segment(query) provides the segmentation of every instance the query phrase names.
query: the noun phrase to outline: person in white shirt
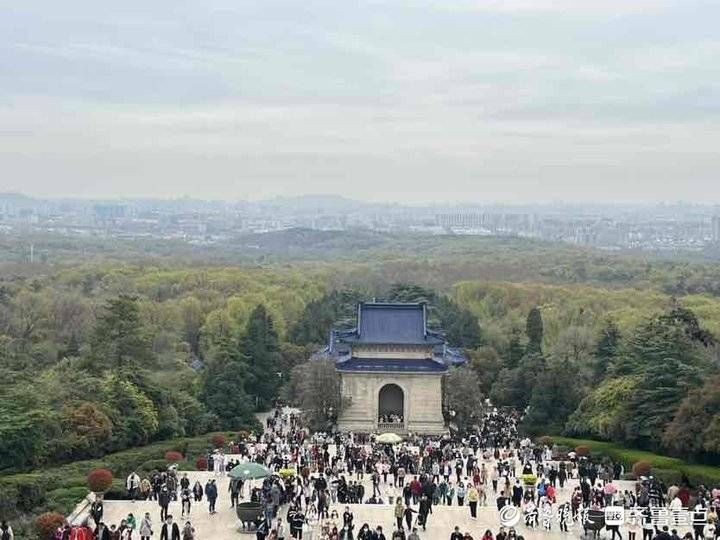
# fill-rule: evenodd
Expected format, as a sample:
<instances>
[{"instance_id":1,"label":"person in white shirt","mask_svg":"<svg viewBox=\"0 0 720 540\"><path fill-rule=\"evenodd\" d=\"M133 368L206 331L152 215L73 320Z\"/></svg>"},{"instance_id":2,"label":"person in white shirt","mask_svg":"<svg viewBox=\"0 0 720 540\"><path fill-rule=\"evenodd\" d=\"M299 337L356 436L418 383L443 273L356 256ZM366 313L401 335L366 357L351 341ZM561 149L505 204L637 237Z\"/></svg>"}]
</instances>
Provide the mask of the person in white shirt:
<instances>
[{"instance_id":1,"label":"person in white shirt","mask_svg":"<svg viewBox=\"0 0 720 540\"><path fill-rule=\"evenodd\" d=\"M126 488L129 495L132 501L135 502L136 498L140 485L141 480L139 476L136 472L132 472L126 479Z\"/></svg>"},{"instance_id":2,"label":"person in white shirt","mask_svg":"<svg viewBox=\"0 0 720 540\"><path fill-rule=\"evenodd\" d=\"M681 511L683 507L681 499L679 497L675 496L670 503L669 508L671 512L676 512Z\"/></svg>"},{"instance_id":3,"label":"person in white shirt","mask_svg":"<svg viewBox=\"0 0 720 540\"><path fill-rule=\"evenodd\" d=\"M214 465L214 473L217 475L221 475L224 473L225 461L225 455L221 452L217 452L214 457L213 463Z\"/></svg>"}]
</instances>

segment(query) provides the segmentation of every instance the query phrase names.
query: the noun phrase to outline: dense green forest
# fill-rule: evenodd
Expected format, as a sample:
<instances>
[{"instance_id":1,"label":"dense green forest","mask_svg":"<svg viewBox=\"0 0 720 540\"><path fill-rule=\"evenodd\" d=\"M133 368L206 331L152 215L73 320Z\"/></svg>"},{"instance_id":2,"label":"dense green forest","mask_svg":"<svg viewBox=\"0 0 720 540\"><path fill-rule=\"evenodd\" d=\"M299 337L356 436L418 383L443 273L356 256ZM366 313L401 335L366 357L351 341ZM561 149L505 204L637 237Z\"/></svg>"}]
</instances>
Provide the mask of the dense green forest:
<instances>
[{"instance_id":1,"label":"dense green forest","mask_svg":"<svg viewBox=\"0 0 720 540\"><path fill-rule=\"evenodd\" d=\"M294 232L249 239L236 250L241 254L254 241L253 261L234 266L213 258L157 256L123 255L124 246L108 246L82 263L71 260L76 241L66 240L61 249L47 238L45 263L27 265L8 256L17 245L6 242L1 250L6 261L0 281L0 452L2 469L15 470L94 457L153 441L219 430L251 427L254 411L267 408L283 387L293 386L293 368L302 363L324 342L331 325L351 321L356 300L374 298L427 301L431 307L431 324L445 330L451 343L466 350L473 377L455 378L468 394L467 380L474 381L473 399L489 396L496 404L530 408L524 427L530 433L556 433L601 438L712 462L720 449L717 337L720 333L720 270L710 263L643 259L628 255L610 255L559 245L518 240L401 237L367 234L344 246L347 234ZM298 245L298 255L279 256L291 240ZM455 410L464 405L453 397ZM690 434L685 425L698 426Z\"/></svg>"}]
</instances>

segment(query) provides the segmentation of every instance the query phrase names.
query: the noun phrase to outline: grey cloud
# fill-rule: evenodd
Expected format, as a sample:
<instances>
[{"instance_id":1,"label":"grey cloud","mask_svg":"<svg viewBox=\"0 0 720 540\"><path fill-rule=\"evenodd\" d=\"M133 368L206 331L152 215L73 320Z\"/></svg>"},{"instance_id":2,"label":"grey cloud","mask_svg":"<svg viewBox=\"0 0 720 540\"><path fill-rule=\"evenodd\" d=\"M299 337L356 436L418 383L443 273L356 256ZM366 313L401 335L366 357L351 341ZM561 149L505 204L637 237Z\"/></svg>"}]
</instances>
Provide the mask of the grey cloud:
<instances>
[{"instance_id":1,"label":"grey cloud","mask_svg":"<svg viewBox=\"0 0 720 540\"><path fill-rule=\"evenodd\" d=\"M79 192L101 194L228 196L329 191L367 198L444 199L491 198L597 198L695 197L704 185L703 199L720 196L716 174L720 160L711 142L720 134L720 69L716 61L720 48L715 26L720 7L712 2L684 1L459 0L373 1L364 3L212 0L201 3L171 1L104 3L85 1L0 3L0 30L6 38L0 45L0 166L4 172L0 188L59 195Z\"/></svg>"}]
</instances>

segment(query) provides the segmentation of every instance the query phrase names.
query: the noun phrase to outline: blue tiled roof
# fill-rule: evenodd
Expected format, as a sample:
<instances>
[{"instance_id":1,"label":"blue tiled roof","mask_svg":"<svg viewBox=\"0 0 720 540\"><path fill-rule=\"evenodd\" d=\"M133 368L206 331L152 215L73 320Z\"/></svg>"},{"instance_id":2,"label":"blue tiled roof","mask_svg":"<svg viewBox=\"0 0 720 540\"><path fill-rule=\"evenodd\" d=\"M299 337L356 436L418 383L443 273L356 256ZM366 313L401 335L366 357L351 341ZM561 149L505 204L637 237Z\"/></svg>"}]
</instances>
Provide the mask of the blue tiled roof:
<instances>
[{"instance_id":1,"label":"blue tiled roof","mask_svg":"<svg viewBox=\"0 0 720 540\"><path fill-rule=\"evenodd\" d=\"M336 362L336 368L340 371L391 372L434 372L441 373L447 371L447 366L443 363L430 358L422 359L412 359L360 358L353 357Z\"/></svg>"},{"instance_id":2,"label":"blue tiled roof","mask_svg":"<svg viewBox=\"0 0 720 540\"><path fill-rule=\"evenodd\" d=\"M354 343L379 344L435 344L443 342L436 334L427 331L425 305L417 303L373 303L361 303L358 312L357 328L337 334L339 341Z\"/></svg>"}]
</instances>

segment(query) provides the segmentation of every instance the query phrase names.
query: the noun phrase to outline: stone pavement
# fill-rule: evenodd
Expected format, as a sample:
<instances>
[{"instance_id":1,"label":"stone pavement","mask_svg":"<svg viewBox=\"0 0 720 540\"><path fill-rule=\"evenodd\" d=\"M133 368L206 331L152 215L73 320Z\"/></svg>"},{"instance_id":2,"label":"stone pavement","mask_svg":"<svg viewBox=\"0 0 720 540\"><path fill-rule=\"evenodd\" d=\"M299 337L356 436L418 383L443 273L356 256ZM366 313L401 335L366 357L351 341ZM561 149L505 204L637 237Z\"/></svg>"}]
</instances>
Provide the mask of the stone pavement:
<instances>
[{"instance_id":1,"label":"stone pavement","mask_svg":"<svg viewBox=\"0 0 720 540\"><path fill-rule=\"evenodd\" d=\"M193 503L190 519L196 530L198 540L226 540L238 538L255 538L254 533L243 532L234 510L230 508L228 491L229 481L227 476L216 476L210 472L187 472L192 485L197 478L204 485L208 478L217 478L219 495L216 514L211 516L208 512L207 502ZM419 530L420 538L429 540L447 539L455 526L459 526L462 532L470 532L476 540L480 539L486 528L496 533L500 525L499 515L494 507L494 495L488 502L488 506L478 508L478 516L476 520L471 519L468 506L435 506L428 520L427 531ZM145 512L150 512L158 538L160 528L160 510L156 501L133 502L127 501L106 501L104 521L108 524L117 524L131 511L139 522ZM365 522L373 528L381 524L388 539L395 526L393 507L389 504L379 505L349 505L354 515L355 533ZM552 531L526 529L522 524L517 526L518 533L523 535L526 540L556 540L580 537L581 530L572 526L570 533L561 533L554 522ZM178 523L185 523L180 514L181 507L179 501L171 503L170 512ZM319 523L314 519L313 533L306 533L304 538L314 540L319 537ZM558 491L559 502L567 501L572 489L566 485L565 489ZM619 490L633 488L633 482L617 482ZM366 495L371 494L370 477L365 474ZM331 506L341 516L346 505ZM280 516L284 518L287 507L281 510ZM338 526L343 523L340 516ZM602 533L609 538L609 533ZM622 537L626 538L625 530Z\"/></svg>"},{"instance_id":2,"label":"stone pavement","mask_svg":"<svg viewBox=\"0 0 720 540\"><path fill-rule=\"evenodd\" d=\"M238 538L256 538L254 533L243 531L241 525L229 503L229 480L227 475L217 476L210 472L187 472L191 487L197 478L203 486L209 478L216 478L219 495L215 515L209 515L207 501L193 504L189 518L196 530L196 540L228 540ZM419 529L420 536L423 540L448 539L456 524L462 532L470 532L476 540L480 540L485 530L489 529L495 534L500 526L500 518L495 506L495 496L489 488L488 495L488 506L478 508L478 519L471 520L469 506L436 506L429 517L426 531ZM107 501L104 505L104 523L118 525L131 511L139 523L146 511L150 513L154 525L155 539L159 538L160 526L160 509L156 501ZM381 524L388 540L395 527L394 508L389 504L379 505L357 504L349 505L354 515L355 533L366 522L372 529ZM582 530L572 524L569 533L561 533L556 522L551 531L527 529L522 523L515 528L528 540L558 540L582 536ZM559 503L567 501L578 480L571 480L562 490L558 489L557 496ZM177 523L183 524L186 519L181 517L181 503L177 501L171 503L169 510ZM319 536L320 523L312 519L311 530L304 534L304 539L316 540ZM365 499L372 494L371 475L365 474L362 482L365 487ZM634 482L615 481L618 491L634 489ZM336 510L340 517L337 521L338 529L342 524L342 514L346 505L332 505L330 510ZM87 517L87 506L74 518L73 523L79 523ZM492 470L494 460L485 460L488 470ZM257 415L262 424L270 413ZM284 520L288 507L283 507L279 514ZM385 499L385 485L381 483L381 491ZM330 445L330 454L335 455L334 445ZM355 480L354 475L345 475L347 480ZM679 529L680 536L690 528ZM622 528L623 538L627 538L626 531ZM250 491L246 483L245 496ZM610 537L609 533L603 532L603 536ZM286 529L286 539L291 538ZM240 458L231 454L230 458ZM392 482L392 474L387 479Z\"/></svg>"}]
</instances>

